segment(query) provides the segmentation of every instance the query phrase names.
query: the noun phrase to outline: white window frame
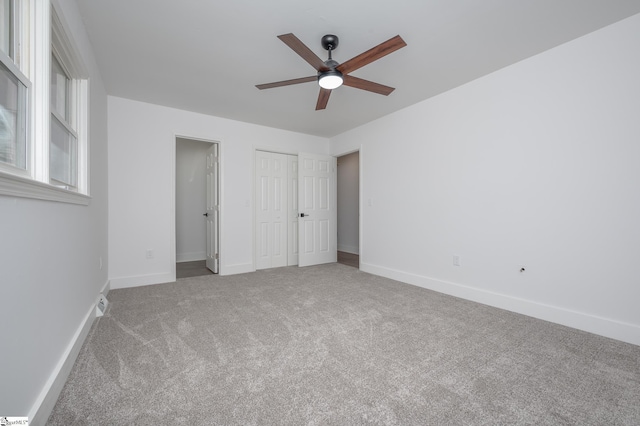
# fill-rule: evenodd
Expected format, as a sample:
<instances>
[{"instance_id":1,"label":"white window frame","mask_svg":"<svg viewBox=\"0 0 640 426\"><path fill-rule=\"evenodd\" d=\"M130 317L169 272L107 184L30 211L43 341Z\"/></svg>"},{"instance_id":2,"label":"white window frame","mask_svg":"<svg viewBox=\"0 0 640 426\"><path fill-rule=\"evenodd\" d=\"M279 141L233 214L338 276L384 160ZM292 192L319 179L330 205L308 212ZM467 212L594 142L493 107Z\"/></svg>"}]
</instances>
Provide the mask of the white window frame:
<instances>
[{"instance_id":1,"label":"white window frame","mask_svg":"<svg viewBox=\"0 0 640 426\"><path fill-rule=\"evenodd\" d=\"M21 4L22 20L20 38L24 41L17 52L20 66L30 82L29 99L29 118L27 173L9 169L5 167L0 168L0 195L14 196L85 205L90 204L89 167L89 85L88 72L77 47L69 32L57 0L15 0ZM50 77L51 57L53 49L72 79L73 88L72 92L74 108L71 119L77 136L77 187L72 190L51 185L49 177L49 153L51 117L50 102Z\"/></svg>"},{"instance_id":2,"label":"white window frame","mask_svg":"<svg viewBox=\"0 0 640 426\"><path fill-rule=\"evenodd\" d=\"M10 59L0 52L0 61L17 80L21 84L26 88L26 96L22 120L23 119L29 123L31 90L32 85L30 81ZM26 136L26 154L25 162L26 168L24 169L0 161L0 172L5 172L25 176L30 176L30 135L28 124L25 130Z\"/></svg>"},{"instance_id":3,"label":"white window frame","mask_svg":"<svg viewBox=\"0 0 640 426\"><path fill-rule=\"evenodd\" d=\"M32 86L31 81L27 75L29 71L27 58L29 51L23 40L28 39L25 29L29 27L28 15L29 7L29 2L22 2L18 0L12 0L11 13L10 18L14 26L14 32L12 35L9 50L9 54L0 51L0 61L8 70L26 89L25 109L22 118L27 121L26 138L26 148L25 169L23 169L0 161L0 173L4 172L29 178L32 167L30 159L31 154L30 131L28 124L30 119L31 111L31 100Z\"/></svg>"}]
</instances>

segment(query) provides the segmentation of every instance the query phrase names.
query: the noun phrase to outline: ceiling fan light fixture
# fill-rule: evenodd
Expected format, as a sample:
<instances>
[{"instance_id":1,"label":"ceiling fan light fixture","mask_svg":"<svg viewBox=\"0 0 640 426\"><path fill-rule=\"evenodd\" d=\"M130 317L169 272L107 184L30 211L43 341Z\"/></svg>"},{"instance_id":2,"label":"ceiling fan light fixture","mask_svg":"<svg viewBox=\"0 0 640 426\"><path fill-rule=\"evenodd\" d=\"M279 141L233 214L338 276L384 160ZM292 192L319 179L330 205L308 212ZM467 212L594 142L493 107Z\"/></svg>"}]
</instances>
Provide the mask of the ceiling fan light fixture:
<instances>
[{"instance_id":1,"label":"ceiling fan light fixture","mask_svg":"<svg viewBox=\"0 0 640 426\"><path fill-rule=\"evenodd\" d=\"M342 73L336 70L331 70L320 73L318 77L318 82L321 88L332 90L340 87L343 83L343 77Z\"/></svg>"},{"instance_id":2,"label":"ceiling fan light fixture","mask_svg":"<svg viewBox=\"0 0 640 426\"><path fill-rule=\"evenodd\" d=\"M343 84L353 88L359 89L387 96L396 89L366 80L351 76L350 73L399 49L407 45L403 39L398 35L340 64L332 59L332 51L336 49L339 41L337 36L329 34L322 37L321 42L323 48L328 51L328 60L323 61L308 47L292 33L279 35L278 38L308 63L317 71L316 75L271 83L256 85L259 90L310 82L316 80L321 88L316 105L316 111L325 109L332 90L338 88Z\"/></svg>"}]
</instances>

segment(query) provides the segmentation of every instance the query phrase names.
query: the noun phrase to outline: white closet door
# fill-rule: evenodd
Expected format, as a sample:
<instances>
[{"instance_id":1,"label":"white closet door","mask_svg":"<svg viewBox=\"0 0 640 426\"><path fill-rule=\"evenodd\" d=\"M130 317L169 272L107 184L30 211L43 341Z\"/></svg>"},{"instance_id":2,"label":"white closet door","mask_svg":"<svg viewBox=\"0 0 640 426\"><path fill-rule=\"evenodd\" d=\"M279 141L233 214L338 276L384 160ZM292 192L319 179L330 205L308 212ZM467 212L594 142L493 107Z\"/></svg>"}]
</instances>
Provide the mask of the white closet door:
<instances>
[{"instance_id":1,"label":"white closet door","mask_svg":"<svg viewBox=\"0 0 640 426\"><path fill-rule=\"evenodd\" d=\"M300 153L298 157L299 201L299 266L308 266L317 264L337 262L337 197L336 158L324 155Z\"/></svg>"},{"instance_id":2,"label":"white closet door","mask_svg":"<svg viewBox=\"0 0 640 426\"><path fill-rule=\"evenodd\" d=\"M288 261L287 242L288 211L287 204L287 155L256 151L255 163L256 215L256 232L255 236L256 260L256 269L262 269L282 266L286 266Z\"/></svg>"}]
</instances>

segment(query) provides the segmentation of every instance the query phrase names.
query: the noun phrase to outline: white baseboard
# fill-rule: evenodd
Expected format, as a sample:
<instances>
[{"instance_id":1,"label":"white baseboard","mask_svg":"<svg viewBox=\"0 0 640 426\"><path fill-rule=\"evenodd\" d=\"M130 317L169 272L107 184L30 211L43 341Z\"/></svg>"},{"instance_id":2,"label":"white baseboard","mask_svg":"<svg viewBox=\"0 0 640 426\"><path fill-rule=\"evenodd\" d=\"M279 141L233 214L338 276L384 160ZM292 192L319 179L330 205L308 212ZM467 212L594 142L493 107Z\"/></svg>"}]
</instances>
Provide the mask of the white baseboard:
<instances>
[{"instance_id":1,"label":"white baseboard","mask_svg":"<svg viewBox=\"0 0 640 426\"><path fill-rule=\"evenodd\" d=\"M247 264L223 265L220 266L220 275L222 276L240 274L244 273L255 272L255 269L252 264Z\"/></svg>"},{"instance_id":2,"label":"white baseboard","mask_svg":"<svg viewBox=\"0 0 640 426\"><path fill-rule=\"evenodd\" d=\"M156 284L171 282L175 281L175 277L170 273L163 274L154 274L125 277L113 278L110 279L110 288L115 290L116 289L128 288Z\"/></svg>"},{"instance_id":3,"label":"white baseboard","mask_svg":"<svg viewBox=\"0 0 640 426\"><path fill-rule=\"evenodd\" d=\"M206 260L206 252L192 252L188 253L176 253L176 262L178 263L182 262L199 261Z\"/></svg>"},{"instance_id":4,"label":"white baseboard","mask_svg":"<svg viewBox=\"0 0 640 426\"><path fill-rule=\"evenodd\" d=\"M337 249L339 251L340 251L352 254L359 255L359 247L350 246L346 245L342 245L338 244Z\"/></svg>"},{"instance_id":5,"label":"white baseboard","mask_svg":"<svg viewBox=\"0 0 640 426\"><path fill-rule=\"evenodd\" d=\"M95 305L92 304L69 344L34 404L29 414L29 425L34 426L45 425L52 411L63 388L92 325L95 318Z\"/></svg>"},{"instance_id":6,"label":"white baseboard","mask_svg":"<svg viewBox=\"0 0 640 426\"><path fill-rule=\"evenodd\" d=\"M454 296L559 324L633 344L640 345L640 326L611 319L544 304L454 283L361 262L360 267L362 271Z\"/></svg>"},{"instance_id":7,"label":"white baseboard","mask_svg":"<svg viewBox=\"0 0 640 426\"><path fill-rule=\"evenodd\" d=\"M110 282L108 279L107 281L102 288L100 292L102 294L106 296L107 296L111 288Z\"/></svg>"}]
</instances>

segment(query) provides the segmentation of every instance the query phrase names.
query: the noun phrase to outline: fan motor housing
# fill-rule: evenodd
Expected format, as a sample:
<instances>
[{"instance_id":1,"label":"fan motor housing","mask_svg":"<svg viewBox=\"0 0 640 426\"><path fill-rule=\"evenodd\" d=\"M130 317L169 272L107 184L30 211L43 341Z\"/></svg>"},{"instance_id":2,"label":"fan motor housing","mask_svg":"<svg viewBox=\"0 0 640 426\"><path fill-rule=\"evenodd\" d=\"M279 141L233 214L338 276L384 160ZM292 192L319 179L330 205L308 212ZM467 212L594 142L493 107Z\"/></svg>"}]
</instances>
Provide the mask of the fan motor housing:
<instances>
[{"instance_id":1,"label":"fan motor housing","mask_svg":"<svg viewBox=\"0 0 640 426\"><path fill-rule=\"evenodd\" d=\"M335 69L339 64L338 62L332 59L328 59L328 60L324 62L326 67L330 69Z\"/></svg>"}]
</instances>

